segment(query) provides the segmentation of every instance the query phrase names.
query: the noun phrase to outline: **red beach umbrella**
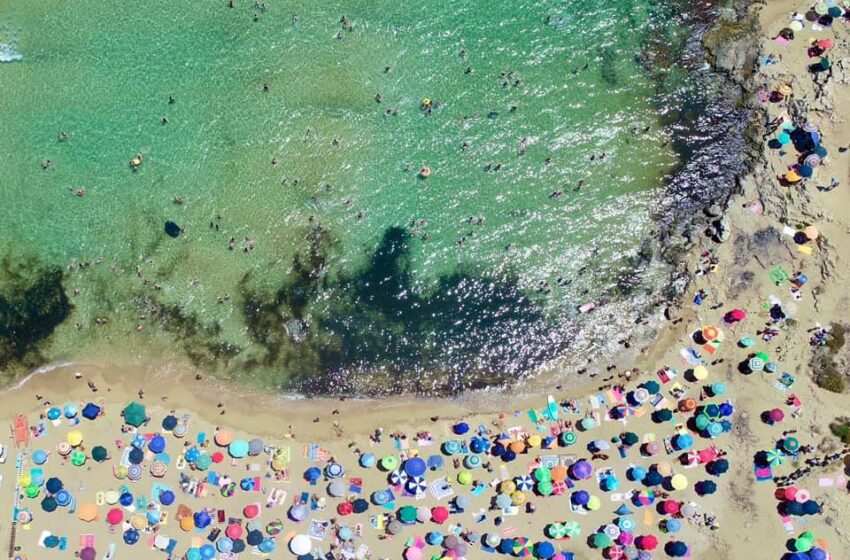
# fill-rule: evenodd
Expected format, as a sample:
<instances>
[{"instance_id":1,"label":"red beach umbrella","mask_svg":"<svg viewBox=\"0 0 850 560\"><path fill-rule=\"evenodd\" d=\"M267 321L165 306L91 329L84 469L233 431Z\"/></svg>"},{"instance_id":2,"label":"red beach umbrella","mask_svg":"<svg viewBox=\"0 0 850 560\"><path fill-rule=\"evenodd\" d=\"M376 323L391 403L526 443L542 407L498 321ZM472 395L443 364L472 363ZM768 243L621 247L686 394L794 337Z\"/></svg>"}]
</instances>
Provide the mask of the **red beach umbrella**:
<instances>
[{"instance_id":1,"label":"red beach umbrella","mask_svg":"<svg viewBox=\"0 0 850 560\"><path fill-rule=\"evenodd\" d=\"M112 525L116 525L120 524L123 520L123 513L121 509L117 508L113 508L108 511L106 518L108 523Z\"/></svg>"},{"instance_id":2,"label":"red beach umbrella","mask_svg":"<svg viewBox=\"0 0 850 560\"><path fill-rule=\"evenodd\" d=\"M241 537L243 533L243 529L242 526L236 523L233 523L228 526L226 530L225 529L226 536L232 539L236 539Z\"/></svg>"},{"instance_id":3,"label":"red beach umbrella","mask_svg":"<svg viewBox=\"0 0 850 560\"><path fill-rule=\"evenodd\" d=\"M211 458L212 462L217 464L222 462L224 459L224 455L220 452L216 452L211 455Z\"/></svg>"},{"instance_id":4,"label":"red beach umbrella","mask_svg":"<svg viewBox=\"0 0 850 560\"><path fill-rule=\"evenodd\" d=\"M243 509L243 513L246 518L252 519L260 515L260 509L258 505L254 504L248 504Z\"/></svg>"},{"instance_id":5,"label":"red beach umbrella","mask_svg":"<svg viewBox=\"0 0 850 560\"><path fill-rule=\"evenodd\" d=\"M679 512L679 503L674 500L669 499L662 502L662 508L665 514L671 515L675 514Z\"/></svg>"},{"instance_id":6,"label":"red beach umbrella","mask_svg":"<svg viewBox=\"0 0 850 560\"><path fill-rule=\"evenodd\" d=\"M352 514L354 509L352 502L341 502L337 507L338 513L342 516L346 516Z\"/></svg>"},{"instance_id":7,"label":"red beach umbrella","mask_svg":"<svg viewBox=\"0 0 850 560\"><path fill-rule=\"evenodd\" d=\"M658 541L656 537L651 534L638 537L635 541L636 546L638 549L650 551L655 549L658 545Z\"/></svg>"},{"instance_id":8,"label":"red beach umbrella","mask_svg":"<svg viewBox=\"0 0 850 560\"><path fill-rule=\"evenodd\" d=\"M438 507L432 508L431 512L433 520L438 523L443 523L448 519L449 515L448 509L439 505Z\"/></svg>"}]
</instances>

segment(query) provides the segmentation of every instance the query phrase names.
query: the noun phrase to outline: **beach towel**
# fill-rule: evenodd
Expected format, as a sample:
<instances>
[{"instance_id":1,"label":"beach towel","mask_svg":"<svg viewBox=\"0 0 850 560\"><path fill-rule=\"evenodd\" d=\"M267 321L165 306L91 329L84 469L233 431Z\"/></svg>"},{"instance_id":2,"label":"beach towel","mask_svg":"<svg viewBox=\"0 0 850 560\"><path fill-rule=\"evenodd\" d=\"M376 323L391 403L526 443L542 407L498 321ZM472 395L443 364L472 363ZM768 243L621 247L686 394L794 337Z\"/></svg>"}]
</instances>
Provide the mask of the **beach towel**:
<instances>
[{"instance_id":1,"label":"beach towel","mask_svg":"<svg viewBox=\"0 0 850 560\"><path fill-rule=\"evenodd\" d=\"M754 469L756 480L760 482L772 480L773 476L772 471L770 467L760 467L754 464Z\"/></svg>"},{"instance_id":2,"label":"beach towel","mask_svg":"<svg viewBox=\"0 0 850 560\"><path fill-rule=\"evenodd\" d=\"M643 520L643 524L646 526L652 526L654 522L654 516L651 510L645 510L644 513Z\"/></svg>"},{"instance_id":3,"label":"beach towel","mask_svg":"<svg viewBox=\"0 0 850 560\"><path fill-rule=\"evenodd\" d=\"M782 46L787 46L790 42L789 40L784 37L780 36L778 36L774 39L776 43Z\"/></svg>"}]
</instances>

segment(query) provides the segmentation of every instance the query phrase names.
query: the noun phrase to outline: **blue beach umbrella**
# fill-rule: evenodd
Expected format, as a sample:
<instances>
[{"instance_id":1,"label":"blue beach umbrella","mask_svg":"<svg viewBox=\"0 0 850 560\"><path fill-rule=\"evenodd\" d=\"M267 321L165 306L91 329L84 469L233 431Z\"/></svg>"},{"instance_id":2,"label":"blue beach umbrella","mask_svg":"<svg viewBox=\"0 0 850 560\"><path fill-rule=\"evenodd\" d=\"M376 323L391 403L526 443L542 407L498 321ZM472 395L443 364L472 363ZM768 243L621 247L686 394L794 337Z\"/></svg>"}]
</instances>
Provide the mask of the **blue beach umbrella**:
<instances>
[{"instance_id":1,"label":"blue beach umbrella","mask_svg":"<svg viewBox=\"0 0 850 560\"><path fill-rule=\"evenodd\" d=\"M778 135L777 139L782 146L787 145L791 140L790 136L787 132L783 132Z\"/></svg>"},{"instance_id":2,"label":"blue beach umbrella","mask_svg":"<svg viewBox=\"0 0 850 560\"><path fill-rule=\"evenodd\" d=\"M32 455L32 460L36 465L40 465L44 464L47 460L47 453L43 450L38 449L34 451Z\"/></svg>"},{"instance_id":3,"label":"blue beach umbrella","mask_svg":"<svg viewBox=\"0 0 850 560\"><path fill-rule=\"evenodd\" d=\"M455 434L459 435L463 435L469 432L470 428L468 424L464 422L461 422L454 425L453 430Z\"/></svg>"},{"instance_id":4,"label":"blue beach umbrella","mask_svg":"<svg viewBox=\"0 0 850 560\"><path fill-rule=\"evenodd\" d=\"M228 553L232 551L233 545L233 541L228 537L224 537L219 539L216 546L220 552L224 553Z\"/></svg>"},{"instance_id":5,"label":"blue beach umbrella","mask_svg":"<svg viewBox=\"0 0 850 560\"><path fill-rule=\"evenodd\" d=\"M54 535L49 535L44 539L43 543L46 548L54 548L58 546L59 542L59 538Z\"/></svg>"},{"instance_id":6,"label":"blue beach umbrella","mask_svg":"<svg viewBox=\"0 0 850 560\"><path fill-rule=\"evenodd\" d=\"M70 494L67 490L63 489L57 492L54 497L56 501L57 505L64 507L70 504L71 500Z\"/></svg>"},{"instance_id":7,"label":"blue beach umbrella","mask_svg":"<svg viewBox=\"0 0 850 560\"><path fill-rule=\"evenodd\" d=\"M47 413L47 419L53 421L59 419L62 415L62 410L57 407L51 407Z\"/></svg>"},{"instance_id":8,"label":"blue beach umbrella","mask_svg":"<svg viewBox=\"0 0 850 560\"><path fill-rule=\"evenodd\" d=\"M316 482L321 478L321 470L316 467L311 467L306 470L304 474L304 479L312 484Z\"/></svg>"},{"instance_id":9,"label":"blue beach umbrella","mask_svg":"<svg viewBox=\"0 0 850 560\"><path fill-rule=\"evenodd\" d=\"M147 511L146 518L150 525L154 525L158 524L161 520L161 512L156 509L150 509Z\"/></svg>"},{"instance_id":10,"label":"blue beach umbrella","mask_svg":"<svg viewBox=\"0 0 850 560\"><path fill-rule=\"evenodd\" d=\"M427 466L425 462L422 458L418 457L414 457L407 460L404 465L404 470L408 475L412 477L416 477L423 476L427 470Z\"/></svg>"},{"instance_id":11,"label":"blue beach umbrella","mask_svg":"<svg viewBox=\"0 0 850 560\"><path fill-rule=\"evenodd\" d=\"M148 445L149 449L154 453L160 453L164 451L166 446L166 442L164 437L160 435L155 435L150 441Z\"/></svg>"},{"instance_id":12,"label":"blue beach umbrella","mask_svg":"<svg viewBox=\"0 0 850 560\"><path fill-rule=\"evenodd\" d=\"M173 415L169 415L164 417L161 424L162 428L167 431L171 431L176 427L178 423L178 419Z\"/></svg>"},{"instance_id":13,"label":"blue beach umbrella","mask_svg":"<svg viewBox=\"0 0 850 560\"><path fill-rule=\"evenodd\" d=\"M136 544L139 539L139 532L135 529L130 528L123 533L123 540L126 544L131 545Z\"/></svg>"},{"instance_id":14,"label":"blue beach umbrella","mask_svg":"<svg viewBox=\"0 0 850 560\"><path fill-rule=\"evenodd\" d=\"M125 492L120 495L119 500L120 505L124 507L128 507L134 503L134 498L132 494L128 492Z\"/></svg>"},{"instance_id":15,"label":"blue beach umbrella","mask_svg":"<svg viewBox=\"0 0 850 560\"><path fill-rule=\"evenodd\" d=\"M276 541L270 538L266 538L259 544L258 548L260 552L266 553L270 553L274 551L276 547Z\"/></svg>"},{"instance_id":16,"label":"blue beach umbrella","mask_svg":"<svg viewBox=\"0 0 850 560\"><path fill-rule=\"evenodd\" d=\"M798 171L800 175L801 176L805 178L812 177L814 172L814 170L811 166L807 165L803 165L799 166Z\"/></svg>"},{"instance_id":17,"label":"blue beach umbrella","mask_svg":"<svg viewBox=\"0 0 850 560\"><path fill-rule=\"evenodd\" d=\"M204 510L200 510L202 511L194 512L193 519L196 527L202 529L210 525L211 521L211 516Z\"/></svg>"},{"instance_id":18,"label":"blue beach umbrella","mask_svg":"<svg viewBox=\"0 0 850 560\"><path fill-rule=\"evenodd\" d=\"M249 443L245 440L241 439L237 439L229 444L228 451L231 456L235 458L241 458L248 454L249 448Z\"/></svg>"},{"instance_id":19,"label":"blue beach umbrella","mask_svg":"<svg viewBox=\"0 0 850 560\"><path fill-rule=\"evenodd\" d=\"M359 463L362 467L367 468L371 468L375 466L377 462L376 456L372 453L365 453L360 456Z\"/></svg>"},{"instance_id":20,"label":"blue beach umbrella","mask_svg":"<svg viewBox=\"0 0 850 560\"><path fill-rule=\"evenodd\" d=\"M236 553L240 553L244 551L246 547L244 540L238 538L233 540L232 552Z\"/></svg>"},{"instance_id":21,"label":"blue beach umbrella","mask_svg":"<svg viewBox=\"0 0 850 560\"><path fill-rule=\"evenodd\" d=\"M645 469L639 466L636 466L629 469L628 473L628 477L630 480L638 482L643 480L647 474Z\"/></svg>"},{"instance_id":22,"label":"blue beach umbrella","mask_svg":"<svg viewBox=\"0 0 850 560\"><path fill-rule=\"evenodd\" d=\"M174 502L175 498L174 493L170 490L164 490L159 493L159 500L161 504L166 506L170 505Z\"/></svg>"},{"instance_id":23,"label":"blue beach umbrella","mask_svg":"<svg viewBox=\"0 0 850 560\"><path fill-rule=\"evenodd\" d=\"M439 531L432 531L426 535L426 542L430 545L435 546L439 546L443 541L443 534Z\"/></svg>"},{"instance_id":24,"label":"blue beach umbrella","mask_svg":"<svg viewBox=\"0 0 850 560\"><path fill-rule=\"evenodd\" d=\"M52 494L56 493L63 488L63 482L58 477L52 477L46 480L45 488L48 493Z\"/></svg>"},{"instance_id":25,"label":"blue beach umbrella","mask_svg":"<svg viewBox=\"0 0 850 560\"><path fill-rule=\"evenodd\" d=\"M72 403L68 403L64 409L64 414L66 418L74 418L78 413L78 408L76 404Z\"/></svg>"},{"instance_id":26,"label":"blue beach umbrella","mask_svg":"<svg viewBox=\"0 0 850 560\"><path fill-rule=\"evenodd\" d=\"M81 413L83 417L89 420L93 420L97 418L101 411L101 408L93 403L90 402L86 404Z\"/></svg>"},{"instance_id":27,"label":"blue beach umbrella","mask_svg":"<svg viewBox=\"0 0 850 560\"><path fill-rule=\"evenodd\" d=\"M677 435L674 441L677 450L682 451L686 451L693 446L693 437L689 434L686 433Z\"/></svg>"},{"instance_id":28,"label":"blue beach umbrella","mask_svg":"<svg viewBox=\"0 0 850 560\"><path fill-rule=\"evenodd\" d=\"M215 548L210 544L205 544L199 549L200 556L202 560L211 560L215 557L216 553Z\"/></svg>"},{"instance_id":29,"label":"blue beach umbrella","mask_svg":"<svg viewBox=\"0 0 850 560\"><path fill-rule=\"evenodd\" d=\"M675 518L670 518L666 520L665 527L667 531L671 533L675 533L681 530L682 526L681 522Z\"/></svg>"},{"instance_id":30,"label":"blue beach umbrella","mask_svg":"<svg viewBox=\"0 0 850 560\"><path fill-rule=\"evenodd\" d=\"M144 452L139 449L134 447L130 451L128 457L129 461L134 465L138 465L142 463L144 459Z\"/></svg>"}]
</instances>

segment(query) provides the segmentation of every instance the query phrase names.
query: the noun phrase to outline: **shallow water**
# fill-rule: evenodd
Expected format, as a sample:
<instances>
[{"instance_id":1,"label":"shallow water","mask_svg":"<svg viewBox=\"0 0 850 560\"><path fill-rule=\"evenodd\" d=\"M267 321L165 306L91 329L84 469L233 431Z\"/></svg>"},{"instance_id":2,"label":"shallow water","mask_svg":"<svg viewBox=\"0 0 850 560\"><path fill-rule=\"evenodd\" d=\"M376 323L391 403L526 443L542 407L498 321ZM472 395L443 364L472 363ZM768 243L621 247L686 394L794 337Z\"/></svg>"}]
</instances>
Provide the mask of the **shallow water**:
<instances>
[{"instance_id":1,"label":"shallow water","mask_svg":"<svg viewBox=\"0 0 850 560\"><path fill-rule=\"evenodd\" d=\"M615 9L601 0L445 3L412 5L386 1L271 3L265 12L245 1L196 4L155 0L138 9L95 1L0 2L0 41L21 59L0 66L0 158L3 258L0 292L15 319L3 327L5 366L102 355L181 357L249 383L310 391L443 388L495 383L526 373L559 356L580 333L573 326L577 306L587 301L624 301L624 281L653 225L648 216L663 195L665 180L679 162L668 142L670 131L658 108L658 86L638 60L647 40L666 36L674 50L683 33L665 2L626 0ZM664 274L658 262L642 272L645 286ZM165 235L166 220L183 228L177 239ZM423 97L435 100L430 115L420 107ZM128 162L139 152L144 160L135 172ZM418 175L423 165L433 172L426 180ZM675 91L675 76L664 87Z\"/></svg>"}]
</instances>

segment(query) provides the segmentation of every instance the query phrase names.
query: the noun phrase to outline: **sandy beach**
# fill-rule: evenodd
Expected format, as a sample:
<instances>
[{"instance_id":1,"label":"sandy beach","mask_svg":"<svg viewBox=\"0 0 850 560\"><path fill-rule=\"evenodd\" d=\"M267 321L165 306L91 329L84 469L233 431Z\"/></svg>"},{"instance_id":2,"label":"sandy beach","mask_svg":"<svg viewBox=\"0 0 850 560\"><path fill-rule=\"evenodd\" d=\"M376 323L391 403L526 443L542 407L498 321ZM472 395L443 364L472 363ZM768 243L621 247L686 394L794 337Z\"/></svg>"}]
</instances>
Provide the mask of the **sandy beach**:
<instances>
[{"instance_id":1,"label":"sandy beach","mask_svg":"<svg viewBox=\"0 0 850 560\"><path fill-rule=\"evenodd\" d=\"M15 537L14 557L34 559L70 558L92 545L98 559L167 558L169 553L151 549L157 534L176 541L171 558L195 557L206 543L218 558L237 558L219 546L231 525L247 533L252 519L270 553L248 548L237 557L302 558L505 558L498 545L509 540L522 555L543 555L549 542L557 558L599 559L656 538L658 546L649 558L674 558L672 543L684 543L690 559L786 559L808 530L813 536L800 558L817 559L812 549L823 550L834 560L850 558L850 536L847 532L849 457L828 426L846 414L847 395L817 387L827 363L844 382L849 358L840 330L850 311L850 299L842 288L850 281L850 129L850 28L846 14L827 27L805 19L811 3L784 0L753 4L705 37L715 65L733 75L745 90L743 103L754 111L748 172L720 215L707 210L713 230L701 236L680 265L693 276L679 306L658 311L659 336L645 347L634 349L635 360L610 369L599 363L585 376L555 371L518 388L477 392L455 398L308 399L262 394L231 386L189 367L172 364L72 363L36 373L0 394L0 409L8 419L24 414L32 430L27 445L16 446L10 433L0 492L6 508L0 518L0 543ZM44 486L34 498L25 496L35 467L44 479L59 477L77 509L93 503L98 518L86 523L68 505L43 512ZM134 444L143 454L138 481L115 476ZM247 456L215 440L224 431L237 440L263 439L262 449ZM147 423L122 430L121 411L132 402L144 405ZM420 490L410 491L407 469L418 457L429 461ZM72 450L87 456L78 467L58 450L79 429L84 440ZM160 478L149 471L158 460L150 445L162 438L170 460ZM225 512L202 528L177 518L206 509ZM553 538L551 525L573 522L581 527L574 538ZM129 507L104 502L108 491L133 494ZM171 414L187 427L182 438L161 424ZM795 515L789 503L816 503L817 513ZM818 140L804 152L797 151L796 130L808 143L816 132ZM202 469L186 456L222 456ZM515 496L510 486L531 476L525 496ZM360 498L369 502L363 513L341 513ZM392 459L383 469L367 463L365 454ZM88 402L101 409L95 420L80 418ZM94 446L104 446L110 457L99 463L91 457ZM13 504L32 516L12 525ZM372 493L388 489L395 498L381 505ZM411 507L428 510L391 527ZM166 486L176 496L167 506L158 497ZM451 493L435 492L431 484L444 479ZM808 166L818 144L829 152ZM648 485L646 472L657 472L664 481ZM238 486L230 497L219 491L232 480ZM448 509L448 519L438 523L435 507ZM512 459L492 451L499 446L516 452ZM486 440L489 450L473 451L474 440ZM343 481L341 495L329 495L334 481ZM123 516L116 524L106 521L113 508ZM48 534L66 544L44 547ZM787 486L806 499L784 498ZM34 462L36 450L49 455L41 465ZM445 537L452 536L464 546L447 547ZM139 542L125 543L126 532L135 532ZM310 469L320 470L314 485L308 481ZM240 488L245 478L253 479L254 489ZM180 476L196 480L181 488ZM825 58L831 65L811 72ZM578 463L593 467L585 477ZM583 503L582 492L599 501ZM813 176L793 181L798 171ZM51 421L53 406L63 414ZM310 550L293 553L306 542Z\"/></svg>"}]
</instances>

